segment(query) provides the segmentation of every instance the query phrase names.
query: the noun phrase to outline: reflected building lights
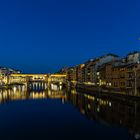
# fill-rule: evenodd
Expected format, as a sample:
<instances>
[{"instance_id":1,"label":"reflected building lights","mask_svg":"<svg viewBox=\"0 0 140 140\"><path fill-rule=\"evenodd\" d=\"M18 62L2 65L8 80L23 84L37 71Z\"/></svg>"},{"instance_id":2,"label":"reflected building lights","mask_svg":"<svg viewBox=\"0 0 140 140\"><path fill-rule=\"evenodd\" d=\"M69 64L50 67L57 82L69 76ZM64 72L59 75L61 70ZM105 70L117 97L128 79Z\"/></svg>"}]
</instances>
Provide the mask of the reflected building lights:
<instances>
[{"instance_id":1,"label":"reflected building lights","mask_svg":"<svg viewBox=\"0 0 140 140\"><path fill-rule=\"evenodd\" d=\"M13 86L13 88L9 90L0 90L0 102L1 104L9 101L16 100L35 99L35 100L40 99L60 99L63 105L64 103L68 101L69 102L75 106L81 113L82 114L93 120L96 120L100 122L106 122L110 124L118 124L123 126L129 129L129 131L133 132L133 135L137 138L139 138L140 130L140 111L139 113L140 106L140 102L135 102L131 100L125 100L125 103L123 98L116 101L116 99L101 98L86 94L82 93L83 94L79 93L74 89L70 91L60 90L60 87L54 84L52 87L48 88L45 90L37 90L35 89L46 85L34 83L33 86L35 90L31 91L33 90L28 91L26 87L27 86Z\"/></svg>"},{"instance_id":2,"label":"reflected building lights","mask_svg":"<svg viewBox=\"0 0 140 140\"><path fill-rule=\"evenodd\" d=\"M104 122L108 123L109 124L117 124L127 128L129 131L129 133L135 137L135 134L140 134L140 110L139 112L140 106L140 102L138 101L134 101L126 99L118 98L111 98L105 97L103 98L95 97L92 95L90 95L82 93L74 93L73 95L73 91L68 93L68 101L69 101L84 115L85 115L92 120L95 120L101 123ZM140 136L138 135L137 135L138 137Z\"/></svg>"}]
</instances>

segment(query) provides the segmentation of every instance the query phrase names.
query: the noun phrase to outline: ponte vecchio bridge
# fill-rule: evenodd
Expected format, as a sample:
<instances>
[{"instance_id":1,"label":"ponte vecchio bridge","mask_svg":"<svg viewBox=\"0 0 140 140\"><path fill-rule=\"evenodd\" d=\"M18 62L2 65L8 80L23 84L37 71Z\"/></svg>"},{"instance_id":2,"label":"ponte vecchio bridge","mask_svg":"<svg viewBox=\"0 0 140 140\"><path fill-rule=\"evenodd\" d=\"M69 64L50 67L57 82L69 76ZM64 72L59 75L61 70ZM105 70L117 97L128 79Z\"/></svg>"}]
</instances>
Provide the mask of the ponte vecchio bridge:
<instances>
[{"instance_id":1,"label":"ponte vecchio bridge","mask_svg":"<svg viewBox=\"0 0 140 140\"><path fill-rule=\"evenodd\" d=\"M7 83L10 84L23 84L29 86L27 87L32 87L36 88L38 87L42 87L43 89L49 87L53 84L59 85L63 85L66 84L66 75L62 74L10 74L12 75L8 76Z\"/></svg>"}]
</instances>

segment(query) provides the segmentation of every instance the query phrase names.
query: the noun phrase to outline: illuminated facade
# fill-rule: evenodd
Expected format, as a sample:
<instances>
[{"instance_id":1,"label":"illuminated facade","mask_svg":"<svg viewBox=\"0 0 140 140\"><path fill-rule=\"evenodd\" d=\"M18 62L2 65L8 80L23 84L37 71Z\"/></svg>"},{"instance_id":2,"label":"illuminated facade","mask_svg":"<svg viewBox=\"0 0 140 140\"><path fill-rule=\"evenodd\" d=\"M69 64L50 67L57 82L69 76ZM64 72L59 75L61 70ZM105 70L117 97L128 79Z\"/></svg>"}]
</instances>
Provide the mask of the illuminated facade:
<instances>
[{"instance_id":1,"label":"illuminated facade","mask_svg":"<svg viewBox=\"0 0 140 140\"><path fill-rule=\"evenodd\" d=\"M81 64L76 67L77 71L77 81L78 83L82 83L85 82L85 64Z\"/></svg>"},{"instance_id":2,"label":"illuminated facade","mask_svg":"<svg viewBox=\"0 0 140 140\"><path fill-rule=\"evenodd\" d=\"M72 67L68 68L66 73L67 75L67 80L70 81L74 82L77 81L77 71L76 67Z\"/></svg>"},{"instance_id":3,"label":"illuminated facade","mask_svg":"<svg viewBox=\"0 0 140 140\"><path fill-rule=\"evenodd\" d=\"M23 80L24 78L23 83L25 79L25 83L27 81L47 81L45 82L52 81L64 81L66 79L66 75L62 74L49 74L51 75L47 74L11 74L9 77L9 82L11 82L15 80L16 81L18 81L19 78L19 81L22 81L22 78Z\"/></svg>"},{"instance_id":4,"label":"illuminated facade","mask_svg":"<svg viewBox=\"0 0 140 140\"><path fill-rule=\"evenodd\" d=\"M65 69L65 73L67 76L67 80L71 82L75 81L76 84L81 84L84 86L89 86L93 88L101 87L103 90L110 89L118 91L123 91L123 93L127 93L131 91L131 95L134 95L134 92L138 94L140 94L140 88L139 90L140 84L139 86L140 80L139 82L140 69L139 64L140 66L140 53L137 52L129 54L126 58L120 58L116 55L112 54L108 54L95 59L91 59L83 64L67 69ZM135 70L135 67L137 67L137 70Z\"/></svg>"},{"instance_id":5,"label":"illuminated facade","mask_svg":"<svg viewBox=\"0 0 140 140\"><path fill-rule=\"evenodd\" d=\"M95 85L95 81L96 83L95 78L96 78L95 75L95 67L96 61L91 59L92 60L87 61L85 64L85 78L84 82L87 84L91 84Z\"/></svg>"},{"instance_id":6,"label":"illuminated facade","mask_svg":"<svg viewBox=\"0 0 140 140\"><path fill-rule=\"evenodd\" d=\"M66 75L64 74L12 74L8 76L5 76L2 78L3 86L17 85L21 84L19 85L24 85L30 90L34 89L35 90L44 90L53 86L58 85L60 86L60 89L64 87L66 84Z\"/></svg>"},{"instance_id":7,"label":"illuminated facade","mask_svg":"<svg viewBox=\"0 0 140 140\"><path fill-rule=\"evenodd\" d=\"M112 87L112 63L110 62L111 63L107 63L99 67L96 74L97 74L97 77L99 86L110 88Z\"/></svg>"}]
</instances>

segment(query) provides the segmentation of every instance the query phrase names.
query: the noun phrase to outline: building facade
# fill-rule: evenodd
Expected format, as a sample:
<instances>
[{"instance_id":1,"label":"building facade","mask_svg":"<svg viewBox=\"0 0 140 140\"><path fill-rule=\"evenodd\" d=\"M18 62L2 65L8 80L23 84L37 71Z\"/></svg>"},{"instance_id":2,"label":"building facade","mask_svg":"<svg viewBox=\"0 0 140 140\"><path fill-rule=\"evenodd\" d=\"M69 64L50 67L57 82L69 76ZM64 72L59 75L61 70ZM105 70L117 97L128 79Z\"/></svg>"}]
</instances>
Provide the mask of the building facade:
<instances>
[{"instance_id":1,"label":"building facade","mask_svg":"<svg viewBox=\"0 0 140 140\"><path fill-rule=\"evenodd\" d=\"M77 80L77 68L75 67L72 67L68 68L66 73L67 75L67 80L69 81L76 82Z\"/></svg>"},{"instance_id":2,"label":"building facade","mask_svg":"<svg viewBox=\"0 0 140 140\"><path fill-rule=\"evenodd\" d=\"M100 87L103 89L108 89L113 91L113 90L121 93L122 90L124 94L135 95L139 95L140 97L140 52L132 52L134 53L129 53L126 57L122 58L120 58L116 55L112 54L108 54L95 59L91 59L87 61L83 64L67 69L67 80L69 81L73 81L78 84L88 85L94 88L95 87Z\"/></svg>"},{"instance_id":3,"label":"building facade","mask_svg":"<svg viewBox=\"0 0 140 140\"><path fill-rule=\"evenodd\" d=\"M77 75L77 82L80 83L84 83L85 81L85 64L81 64L77 66L76 65Z\"/></svg>"},{"instance_id":4,"label":"building facade","mask_svg":"<svg viewBox=\"0 0 140 140\"><path fill-rule=\"evenodd\" d=\"M126 57L126 63L130 63L128 64L132 63L135 63L140 62L140 52L131 52L133 53L129 53Z\"/></svg>"}]
</instances>

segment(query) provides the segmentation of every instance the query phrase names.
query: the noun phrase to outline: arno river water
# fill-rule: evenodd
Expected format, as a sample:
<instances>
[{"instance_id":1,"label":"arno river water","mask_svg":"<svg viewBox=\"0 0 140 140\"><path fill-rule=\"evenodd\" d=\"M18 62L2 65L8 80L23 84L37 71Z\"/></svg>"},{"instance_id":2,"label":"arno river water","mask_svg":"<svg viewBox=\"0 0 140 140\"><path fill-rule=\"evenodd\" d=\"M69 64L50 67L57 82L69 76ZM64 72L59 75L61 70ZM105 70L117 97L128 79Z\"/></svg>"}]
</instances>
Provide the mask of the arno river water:
<instances>
[{"instance_id":1,"label":"arno river water","mask_svg":"<svg viewBox=\"0 0 140 140\"><path fill-rule=\"evenodd\" d=\"M78 140L82 139L89 140L91 139L96 140L104 139L111 140L131 140L140 139L140 101L124 99L103 97L99 98L89 95L85 93L78 93L75 89L71 90L50 89L44 90L35 90L29 91L25 90L24 86L15 86L9 90L0 90L0 140L16 140L14 139L23 140L30 140L34 139L43 140L49 140L56 139L65 140L69 139L74 140Z\"/></svg>"}]
</instances>

